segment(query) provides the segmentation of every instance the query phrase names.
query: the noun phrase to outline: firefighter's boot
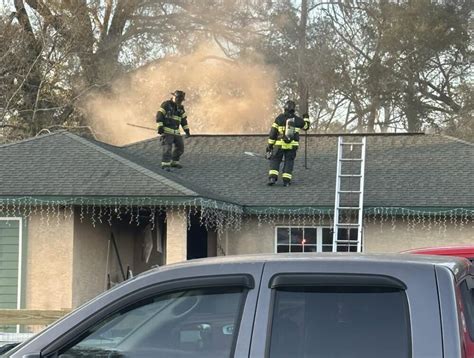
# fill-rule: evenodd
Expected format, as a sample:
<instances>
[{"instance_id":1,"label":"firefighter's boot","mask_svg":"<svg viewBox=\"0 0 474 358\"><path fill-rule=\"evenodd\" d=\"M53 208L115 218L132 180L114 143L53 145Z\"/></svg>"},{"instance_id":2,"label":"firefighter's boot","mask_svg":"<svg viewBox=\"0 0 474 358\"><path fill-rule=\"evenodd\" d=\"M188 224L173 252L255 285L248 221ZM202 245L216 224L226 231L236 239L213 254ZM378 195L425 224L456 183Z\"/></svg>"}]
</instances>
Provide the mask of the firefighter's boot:
<instances>
[{"instance_id":1,"label":"firefighter's boot","mask_svg":"<svg viewBox=\"0 0 474 358\"><path fill-rule=\"evenodd\" d=\"M283 180L283 186L286 187L290 186L291 184L290 180Z\"/></svg>"},{"instance_id":2,"label":"firefighter's boot","mask_svg":"<svg viewBox=\"0 0 474 358\"><path fill-rule=\"evenodd\" d=\"M161 164L161 168L166 171L170 172L171 170L171 163L169 162L162 162Z\"/></svg>"},{"instance_id":3,"label":"firefighter's boot","mask_svg":"<svg viewBox=\"0 0 474 358\"><path fill-rule=\"evenodd\" d=\"M269 177L267 185L271 186L275 184L277 180L275 177L271 176L272 177Z\"/></svg>"},{"instance_id":4,"label":"firefighter's boot","mask_svg":"<svg viewBox=\"0 0 474 358\"><path fill-rule=\"evenodd\" d=\"M183 166L177 161L172 161L171 163L171 167L179 169L183 168Z\"/></svg>"}]
</instances>

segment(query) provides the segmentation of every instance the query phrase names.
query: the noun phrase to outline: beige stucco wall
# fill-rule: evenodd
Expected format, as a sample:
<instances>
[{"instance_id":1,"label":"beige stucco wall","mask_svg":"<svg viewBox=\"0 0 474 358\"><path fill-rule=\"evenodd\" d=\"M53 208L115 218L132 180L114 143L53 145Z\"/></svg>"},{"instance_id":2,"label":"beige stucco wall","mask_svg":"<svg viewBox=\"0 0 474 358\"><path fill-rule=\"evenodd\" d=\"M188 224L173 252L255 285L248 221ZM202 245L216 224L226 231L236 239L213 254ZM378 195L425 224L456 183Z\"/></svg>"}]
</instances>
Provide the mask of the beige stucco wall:
<instances>
[{"instance_id":1,"label":"beige stucco wall","mask_svg":"<svg viewBox=\"0 0 474 358\"><path fill-rule=\"evenodd\" d=\"M166 247L166 264L169 264L184 261L187 259L187 216L180 214L176 211L170 209L167 213L167 219L166 217L167 224Z\"/></svg>"},{"instance_id":2,"label":"beige stucco wall","mask_svg":"<svg viewBox=\"0 0 474 358\"><path fill-rule=\"evenodd\" d=\"M72 264L74 219L61 211L59 217L59 222L54 218L49 221L37 214L32 214L28 221L28 234L26 246L25 299L25 308L30 309L56 310L61 309L69 309L73 307L72 300L72 284L73 268Z\"/></svg>"},{"instance_id":3,"label":"beige stucco wall","mask_svg":"<svg viewBox=\"0 0 474 358\"><path fill-rule=\"evenodd\" d=\"M218 254L222 255L224 250L226 255L246 254L263 253L274 253L275 227L281 223L269 224L262 223L260 226L256 218L252 218L243 225L240 231L232 232L227 232L219 235L217 240L218 248Z\"/></svg>"},{"instance_id":4,"label":"beige stucco wall","mask_svg":"<svg viewBox=\"0 0 474 358\"><path fill-rule=\"evenodd\" d=\"M78 306L106 290L107 286L107 273L109 273L112 283L122 282L122 278L117 258L112 244L109 240L113 231L124 270L129 266L134 271L134 227L125 223L114 223L113 230L107 221L102 223L95 221L95 227L90 219L86 217L81 222L80 215L76 215L74 223L74 244L73 269L72 302L74 308Z\"/></svg>"},{"instance_id":5,"label":"beige stucco wall","mask_svg":"<svg viewBox=\"0 0 474 358\"><path fill-rule=\"evenodd\" d=\"M430 228L427 222L424 227L420 224L414 228L401 220L390 220L382 225L378 222L368 222L364 228L364 251L368 253L395 252L421 247L463 244L474 244L474 230L471 224L462 226L446 223L446 227L432 224ZM288 222L276 222L272 224L264 223L258 224L258 219L251 219L237 232L227 232L218 236L217 245L217 251L219 255L229 255L263 253L275 253L275 226L289 226ZM332 224L328 221L323 221L322 226L328 226ZM301 223L294 223L294 226L301 226Z\"/></svg>"},{"instance_id":6,"label":"beige stucco wall","mask_svg":"<svg viewBox=\"0 0 474 358\"><path fill-rule=\"evenodd\" d=\"M382 225L380 223L370 223L365 226L365 252L372 252L376 253L387 252L398 252L414 248L463 244L474 244L474 229L470 224L462 226L446 223L446 227L437 225L430 226L426 223L424 228L420 223L416 228L409 226L401 220L395 220L392 225L391 221L386 222Z\"/></svg>"}]
</instances>

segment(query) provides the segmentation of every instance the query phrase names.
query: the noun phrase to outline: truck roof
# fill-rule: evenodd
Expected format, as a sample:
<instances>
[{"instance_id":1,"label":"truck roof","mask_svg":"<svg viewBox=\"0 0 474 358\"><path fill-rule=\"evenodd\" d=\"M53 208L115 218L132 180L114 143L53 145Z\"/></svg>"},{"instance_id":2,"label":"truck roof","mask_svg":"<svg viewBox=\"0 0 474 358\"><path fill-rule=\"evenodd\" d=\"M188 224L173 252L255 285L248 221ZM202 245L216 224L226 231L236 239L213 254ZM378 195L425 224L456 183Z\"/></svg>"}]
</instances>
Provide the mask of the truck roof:
<instances>
[{"instance_id":1,"label":"truck roof","mask_svg":"<svg viewBox=\"0 0 474 358\"><path fill-rule=\"evenodd\" d=\"M283 254L279 253L277 254L265 254L237 255L223 256L191 260L159 267L151 270L165 270L183 267L217 265L224 265L227 263L240 263L245 264L273 262L303 261L314 262L321 262L337 264L339 262L353 262L358 264L385 263L419 266L417 265L442 266L448 268L457 278L465 274L470 268L469 260L459 257L432 255L418 255L398 253L392 254L374 254L352 253L293 253Z\"/></svg>"}]
</instances>

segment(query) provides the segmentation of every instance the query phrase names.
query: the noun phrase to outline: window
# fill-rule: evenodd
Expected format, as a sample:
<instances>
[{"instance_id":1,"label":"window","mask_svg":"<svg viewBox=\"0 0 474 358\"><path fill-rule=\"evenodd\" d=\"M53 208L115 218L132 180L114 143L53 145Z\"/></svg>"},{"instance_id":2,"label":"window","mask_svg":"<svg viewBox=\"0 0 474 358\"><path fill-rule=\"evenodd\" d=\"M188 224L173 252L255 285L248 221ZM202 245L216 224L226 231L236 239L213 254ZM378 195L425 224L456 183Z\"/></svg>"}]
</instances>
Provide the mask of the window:
<instances>
[{"instance_id":1,"label":"window","mask_svg":"<svg viewBox=\"0 0 474 358\"><path fill-rule=\"evenodd\" d=\"M409 316L406 295L402 289L388 287L310 286L308 287L280 287L275 290L269 354L270 358L291 357L335 357L374 358L378 357L393 358L411 357L410 342Z\"/></svg>"},{"instance_id":2,"label":"window","mask_svg":"<svg viewBox=\"0 0 474 358\"><path fill-rule=\"evenodd\" d=\"M460 290L462 299L462 311L469 336L471 341L474 341L474 277L470 276L459 285Z\"/></svg>"},{"instance_id":3,"label":"window","mask_svg":"<svg viewBox=\"0 0 474 358\"><path fill-rule=\"evenodd\" d=\"M332 227L276 227L276 253L299 252L332 252L333 248L333 231ZM357 228L352 228L350 229L339 229L339 238L342 240L353 240L355 244L338 244L338 252L357 252Z\"/></svg>"},{"instance_id":4,"label":"window","mask_svg":"<svg viewBox=\"0 0 474 358\"><path fill-rule=\"evenodd\" d=\"M130 356L175 357L222 357L231 355L235 339L237 335L246 289L237 287L229 288L216 287L212 288L195 289L164 294L141 301L113 315L91 328L80 341L67 349L60 352L59 357L91 356L100 357Z\"/></svg>"}]
</instances>

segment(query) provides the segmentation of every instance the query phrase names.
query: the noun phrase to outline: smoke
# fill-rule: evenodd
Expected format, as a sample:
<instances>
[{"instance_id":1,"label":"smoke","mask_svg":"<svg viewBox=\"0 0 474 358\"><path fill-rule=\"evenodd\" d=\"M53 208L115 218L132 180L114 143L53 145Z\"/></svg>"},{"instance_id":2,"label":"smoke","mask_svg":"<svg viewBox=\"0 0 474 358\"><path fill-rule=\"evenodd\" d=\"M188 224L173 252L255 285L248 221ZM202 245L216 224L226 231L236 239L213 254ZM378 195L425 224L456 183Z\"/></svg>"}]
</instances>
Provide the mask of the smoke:
<instances>
[{"instance_id":1,"label":"smoke","mask_svg":"<svg viewBox=\"0 0 474 358\"><path fill-rule=\"evenodd\" d=\"M275 92L277 79L274 71L257 58L251 60L228 60L217 47L204 43L192 54L183 56L169 57L146 66L114 82L110 91L106 94L98 93L81 105L100 139L113 144L121 145L157 136L156 132L134 127L126 123L131 123L147 127L156 128L155 115L162 102L170 98L170 92L178 89L186 91L186 100L184 104L192 134L255 133L266 133L274 115Z\"/></svg>"}]
</instances>

